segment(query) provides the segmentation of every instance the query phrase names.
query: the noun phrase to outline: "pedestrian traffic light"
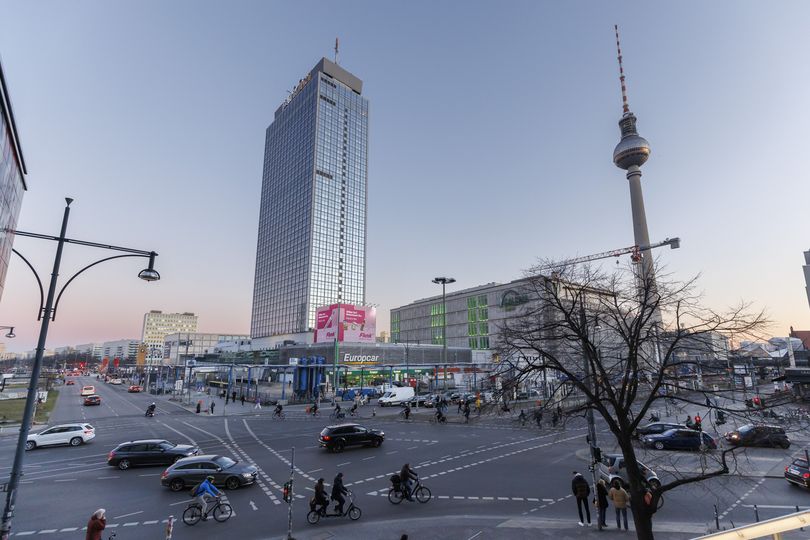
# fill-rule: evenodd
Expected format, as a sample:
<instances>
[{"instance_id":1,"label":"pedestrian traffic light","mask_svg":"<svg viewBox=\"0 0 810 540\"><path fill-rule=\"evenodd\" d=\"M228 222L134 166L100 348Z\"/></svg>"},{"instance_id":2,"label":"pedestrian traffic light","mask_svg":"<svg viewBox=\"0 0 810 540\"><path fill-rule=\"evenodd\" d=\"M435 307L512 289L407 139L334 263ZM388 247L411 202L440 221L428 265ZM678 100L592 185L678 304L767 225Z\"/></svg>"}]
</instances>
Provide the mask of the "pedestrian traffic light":
<instances>
[{"instance_id":1,"label":"pedestrian traffic light","mask_svg":"<svg viewBox=\"0 0 810 540\"><path fill-rule=\"evenodd\" d=\"M292 498L292 481L287 481L283 486L283 500L288 503L290 503Z\"/></svg>"}]
</instances>

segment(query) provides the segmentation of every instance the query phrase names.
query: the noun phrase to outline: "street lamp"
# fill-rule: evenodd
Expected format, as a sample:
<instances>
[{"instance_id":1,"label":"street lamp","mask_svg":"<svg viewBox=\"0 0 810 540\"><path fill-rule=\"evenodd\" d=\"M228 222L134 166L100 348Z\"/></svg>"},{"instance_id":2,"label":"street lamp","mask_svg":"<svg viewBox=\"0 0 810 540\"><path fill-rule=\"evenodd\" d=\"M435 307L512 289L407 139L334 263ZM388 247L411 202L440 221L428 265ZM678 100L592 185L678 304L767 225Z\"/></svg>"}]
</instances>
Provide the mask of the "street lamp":
<instances>
[{"instance_id":1,"label":"street lamp","mask_svg":"<svg viewBox=\"0 0 810 540\"><path fill-rule=\"evenodd\" d=\"M47 297L45 297L40 277L29 261L15 249L11 248L26 264L34 274L40 290L40 304L38 315L41 325L22 421L20 428L13 465L8 484L4 487L7 493L5 506L0 527L0 539L9 540L17 491L22 474L25 446L32 422L37 395L37 385L41 369L49 325L55 318L58 303L67 286L79 275L90 268L105 261L127 257L145 257L150 259L149 266L139 273L139 277L147 281L156 281L161 277L154 267L154 258L158 255L153 251L146 251L67 238L66 233L72 199L67 197L59 236L46 235L5 228L3 232L21 236L57 241L57 247ZM118 255L101 259L86 266L74 274L62 287L57 295L56 290L64 243L69 243L110 250L125 252L125 255Z\"/></svg>"},{"instance_id":2,"label":"street lamp","mask_svg":"<svg viewBox=\"0 0 810 540\"><path fill-rule=\"evenodd\" d=\"M446 370L447 357L447 347L446 324L446 297L445 293L446 285L457 282L453 277L437 277L432 280L432 283L442 285L442 320L443 326L442 339L443 345L442 358ZM446 371L445 372L445 387L446 385Z\"/></svg>"},{"instance_id":3,"label":"street lamp","mask_svg":"<svg viewBox=\"0 0 810 540\"><path fill-rule=\"evenodd\" d=\"M9 330L5 335L6 338L15 338L17 334L14 334L14 328L16 327L10 326L0 326L0 330L8 329Z\"/></svg>"}]
</instances>

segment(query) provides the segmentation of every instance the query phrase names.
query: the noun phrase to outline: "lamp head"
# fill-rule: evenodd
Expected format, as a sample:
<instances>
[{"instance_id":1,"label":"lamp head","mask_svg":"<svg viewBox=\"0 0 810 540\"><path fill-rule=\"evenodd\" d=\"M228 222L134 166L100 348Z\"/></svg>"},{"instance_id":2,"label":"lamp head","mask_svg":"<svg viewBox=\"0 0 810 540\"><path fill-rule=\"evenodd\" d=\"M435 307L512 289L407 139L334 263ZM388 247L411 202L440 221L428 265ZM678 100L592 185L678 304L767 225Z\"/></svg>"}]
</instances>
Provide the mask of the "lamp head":
<instances>
[{"instance_id":1,"label":"lamp head","mask_svg":"<svg viewBox=\"0 0 810 540\"><path fill-rule=\"evenodd\" d=\"M160 280L160 274L154 268L154 260L157 255L155 252L151 252L150 254L149 267L139 272L138 277L143 280L148 282L152 282Z\"/></svg>"},{"instance_id":2,"label":"lamp head","mask_svg":"<svg viewBox=\"0 0 810 540\"><path fill-rule=\"evenodd\" d=\"M8 338L15 338L16 336L16 334L14 332L14 327L10 327L10 328L7 334L5 334L5 337Z\"/></svg>"}]
</instances>

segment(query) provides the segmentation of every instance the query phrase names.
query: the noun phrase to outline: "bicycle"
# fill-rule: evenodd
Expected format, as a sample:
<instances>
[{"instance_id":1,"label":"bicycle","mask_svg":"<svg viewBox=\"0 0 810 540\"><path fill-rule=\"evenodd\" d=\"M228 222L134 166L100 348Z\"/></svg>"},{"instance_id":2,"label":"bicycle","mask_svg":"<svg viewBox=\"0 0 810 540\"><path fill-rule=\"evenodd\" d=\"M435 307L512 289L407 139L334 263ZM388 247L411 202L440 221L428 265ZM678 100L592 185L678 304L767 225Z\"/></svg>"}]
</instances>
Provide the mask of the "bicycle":
<instances>
[{"instance_id":1,"label":"bicycle","mask_svg":"<svg viewBox=\"0 0 810 540\"><path fill-rule=\"evenodd\" d=\"M274 412L273 417L274 421L275 419L284 420L285 418L285 413L283 412Z\"/></svg>"},{"instance_id":2,"label":"bicycle","mask_svg":"<svg viewBox=\"0 0 810 540\"><path fill-rule=\"evenodd\" d=\"M191 503L185 510L182 517L184 523L189 526L194 525L211 514L217 522L225 522L230 518L233 512L231 507L228 503L223 503L219 497L216 497L216 504L203 514L201 505L197 502Z\"/></svg>"},{"instance_id":3,"label":"bicycle","mask_svg":"<svg viewBox=\"0 0 810 540\"><path fill-rule=\"evenodd\" d=\"M329 419L332 420L340 420L345 419L346 415L344 412L336 413L338 412L332 412L330 415Z\"/></svg>"},{"instance_id":4,"label":"bicycle","mask_svg":"<svg viewBox=\"0 0 810 540\"><path fill-rule=\"evenodd\" d=\"M411 413L406 415L406 411L404 409L398 413L398 417L403 420L406 421L410 421L410 414L413 414Z\"/></svg>"},{"instance_id":5,"label":"bicycle","mask_svg":"<svg viewBox=\"0 0 810 540\"><path fill-rule=\"evenodd\" d=\"M348 516L353 521L357 520L361 517L362 513L361 509L354 504L354 493L348 490L348 504L342 513L328 511L331 502L317 510L314 509L309 511L306 517L308 523L313 524L317 524L321 518L344 517Z\"/></svg>"},{"instance_id":6,"label":"bicycle","mask_svg":"<svg viewBox=\"0 0 810 540\"><path fill-rule=\"evenodd\" d=\"M401 503L406 497L404 489L404 486L399 478L399 475L392 475L391 480L393 485L390 489L388 495L389 502L396 505ZM418 477L411 494L419 503L426 503L433 497L430 489L422 485Z\"/></svg>"}]
</instances>

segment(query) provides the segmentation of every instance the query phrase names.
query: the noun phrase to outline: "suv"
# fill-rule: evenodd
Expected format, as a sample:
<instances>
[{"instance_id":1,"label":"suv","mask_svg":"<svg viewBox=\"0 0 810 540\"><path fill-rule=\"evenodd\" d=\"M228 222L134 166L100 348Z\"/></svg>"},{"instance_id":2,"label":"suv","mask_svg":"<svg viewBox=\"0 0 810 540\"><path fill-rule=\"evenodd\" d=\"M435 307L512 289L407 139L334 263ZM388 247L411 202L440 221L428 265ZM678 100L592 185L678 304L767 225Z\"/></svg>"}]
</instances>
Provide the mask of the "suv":
<instances>
[{"instance_id":1,"label":"suv","mask_svg":"<svg viewBox=\"0 0 810 540\"><path fill-rule=\"evenodd\" d=\"M89 441L95 437L95 429L90 424L82 423L76 423L74 424L64 424L55 426L36 433L29 434L24 449L28 451L43 446L68 444L71 446L78 446Z\"/></svg>"},{"instance_id":2,"label":"suv","mask_svg":"<svg viewBox=\"0 0 810 540\"><path fill-rule=\"evenodd\" d=\"M384 432L374 429L368 429L357 424L344 424L338 425L328 426L321 431L319 438L319 445L332 452L342 452L346 446L361 445L378 447L384 442Z\"/></svg>"},{"instance_id":3,"label":"suv","mask_svg":"<svg viewBox=\"0 0 810 540\"><path fill-rule=\"evenodd\" d=\"M783 427L774 425L762 425L746 424L734 431L729 432L725 436L726 440L731 444L737 446L779 446L785 449L789 448L790 442Z\"/></svg>"},{"instance_id":4,"label":"suv","mask_svg":"<svg viewBox=\"0 0 810 540\"><path fill-rule=\"evenodd\" d=\"M199 447L183 444L175 444L165 440L155 439L153 440L139 440L126 442L118 445L108 454L107 465L116 466L122 470L128 470L131 466L148 465L169 465L185 457L196 456L199 452Z\"/></svg>"},{"instance_id":5,"label":"suv","mask_svg":"<svg viewBox=\"0 0 810 540\"><path fill-rule=\"evenodd\" d=\"M610 487L616 479L621 482L624 487L628 487L629 483L623 455L619 454L603 454L598 466L599 477L604 480ZM656 489L660 487L661 483L656 473L642 463L638 462L639 467L643 475L648 486L652 489Z\"/></svg>"}]
</instances>

